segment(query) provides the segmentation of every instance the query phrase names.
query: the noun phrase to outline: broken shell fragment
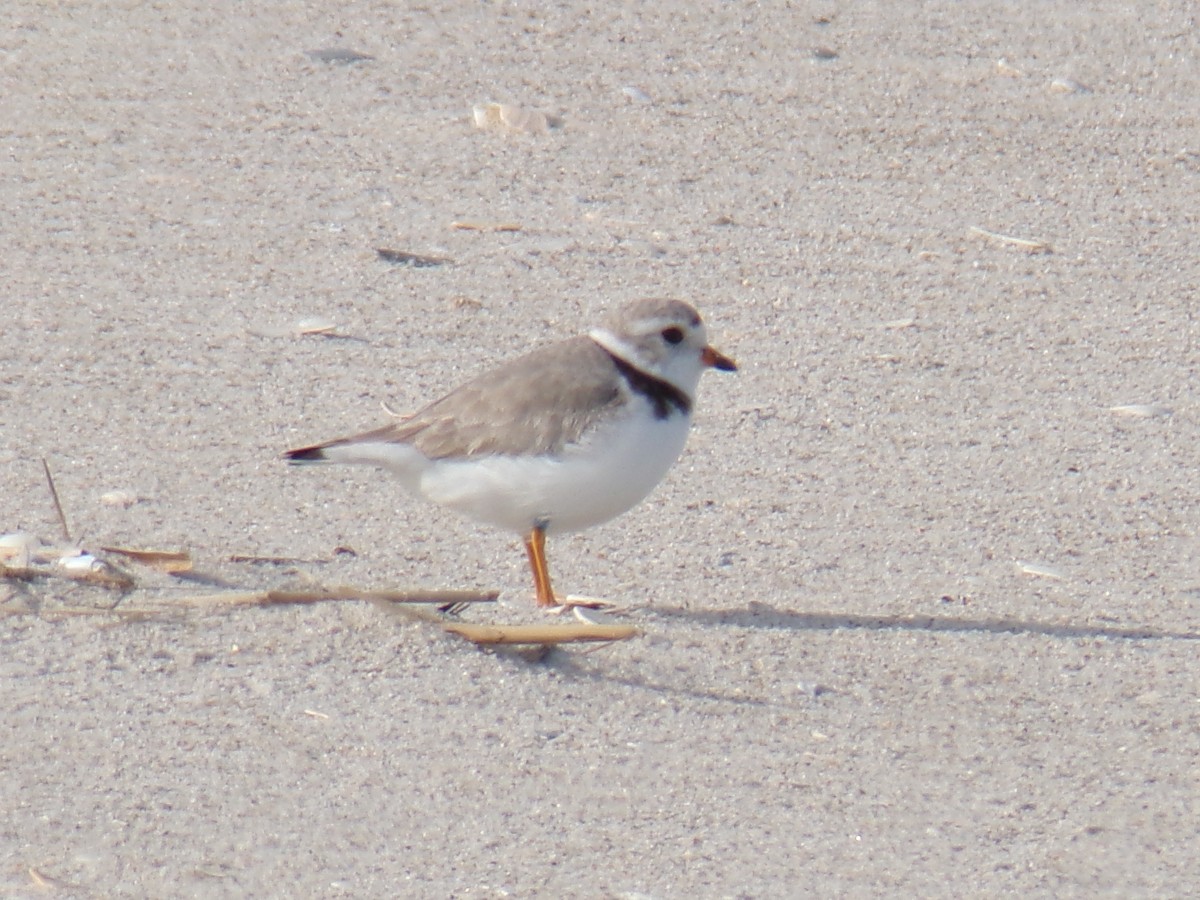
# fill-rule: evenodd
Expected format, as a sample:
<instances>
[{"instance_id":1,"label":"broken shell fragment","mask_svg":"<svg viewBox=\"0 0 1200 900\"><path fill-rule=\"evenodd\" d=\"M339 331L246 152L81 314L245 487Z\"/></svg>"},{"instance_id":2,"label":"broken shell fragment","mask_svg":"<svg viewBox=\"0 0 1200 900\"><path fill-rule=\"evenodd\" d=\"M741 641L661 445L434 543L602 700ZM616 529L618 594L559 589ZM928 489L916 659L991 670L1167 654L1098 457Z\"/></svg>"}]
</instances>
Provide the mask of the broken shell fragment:
<instances>
[{"instance_id":1,"label":"broken shell fragment","mask_svg":"<svg viewBox=\"0 0 1200 900\"><path fill-rule=\"evenodd\" d=\"M77 555L61 557L58 561L58 565L68 572L75 573L97 571L104 564L100 560L90 554L82 553Z\"/></svg>"},{"instance_id":2,"label":"broken shell fragment","mask_svg":"<svg viewBox=\"0 0 1200 900\"><path fill-rule=\"evenodd\" d=\"M1042 563L1018 561L1017 566L1018 570L1023 574L1035 577L1040 577L1055 580L1063 580L1065 576L1063 572L1051 566Z\"/></svg>"},{"instance_id":3,"label":"broken shell fragment","mask_svg":"<svg viewBox=\"0 0 1200 900\"><path fill-rule=\"evenodd\" d=\"M486 130L525 134L546 134L551 127L556 127L561 124L560 120L539 111L510 104L488 103L473 106L473 119L476 127Z\"/></svg>"},{"instance_id":4,"label":"broken shell fragment","mask_svg":"<svg viewBox=\"0 0 1200 900\"><path fill-rule=\"evenodd\" d=\"M135 585L134 579L127 573L89 553L82 552L76 555L64 556L57 561L57 565L64 576L73 580L87 582L121 590L128 590Z\"/></svg>"},{"instance_id":5,"label":"broken shell fragment","mask_svg":"<svg viewBox=\"0 0 1200 900\"><path fill-rule=\"evenodd\" d=\"M27 569L30 565L35 551L41 544L40 540L34 535L25 533L11 533L0 536L0 563L9 568L18 569Z\"/></svg>"},{"instance_id":6,"label":"broken shell fragment","mask_svg":"<svg viewBox=\"0 0 1200 900\"><path fill-rule=\"evenodd\" d=\"M335 332L337 327L336 323L324 317L307 317L299 320L295 326L295 331L298 335L323 334L329 334Z\"/></svg>"},{"instance_id":7,"label":"broken shell fragment","mask_svg":"<svg viewBox=\"0 0 1200 900\"><path fill-rule=\"evenodd\" d=\"M1049 90L1054 93L1075 94L1088 94L1092 93L1092 89L1088 86L1073 79L1064 77L1053 79L1049 85Z\"/></svg>"},{"instance_id":8,"label":"broken shell fragment","mask_svg":"<svg viewBox=\"0 0 1200 900\"><path fill-rule=\"evenodd\" d=\"M99 499L102 504L115 507L128 508L140 502L142 498L132 492L120 490L104 492Z\"/></svg>"}]
</instances>

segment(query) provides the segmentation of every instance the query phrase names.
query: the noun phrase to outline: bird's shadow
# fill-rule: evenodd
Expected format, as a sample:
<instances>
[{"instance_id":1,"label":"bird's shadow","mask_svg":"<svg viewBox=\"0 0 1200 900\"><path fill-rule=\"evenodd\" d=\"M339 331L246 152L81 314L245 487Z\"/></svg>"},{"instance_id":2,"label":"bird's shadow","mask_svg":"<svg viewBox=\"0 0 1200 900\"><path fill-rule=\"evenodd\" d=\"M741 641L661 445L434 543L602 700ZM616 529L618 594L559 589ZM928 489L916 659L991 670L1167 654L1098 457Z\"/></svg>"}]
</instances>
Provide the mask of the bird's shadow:
<instances>
[{"instance_id":1,"label":"bird's shadow","mask_svg":"<svg viewBox=\"0 0 1200 900\"><path fill-rule=\"evenodd\" d=\"M860 629L884 632L973 633L999 635L1040 635L1062 639L1082 638L1131 640L1184 641L1200 640L1200 632L1164 630L1145 626L1059 623L1040 622L1007 617L979 617L919 615L861 615L841 613L794 611L756 602L740 608L699 610L657 606L646 611L654 618L689 622L702 626L752 628L799 631L826 631ZM667 681L657 680L643 671L632 674L617 672L606 666L589 665L582 656L555 652L543 660L560 675L583 681L600 682L697 700L723 702L743 706L791 708L810 704L827 694L839 694L839 689L820 684L809 685L803 696L755 696L745 691L700 688L674 679Z\"/></svg>"},{"instance_id":2,"label":"bird's shadow","mask_svg":"<svg viewBox=\"0 0 1200 900\"><path fill-rule=\"evenodd\" d=\"M829 631L845 629L861 629L879 631L917 631L935 633L1027 634L1063 638L1105 638L1135 640L1200 640L1200 632L1167 630L1137 625L1053 623L1007 617L978 617L925 615L861 615L842 613L800 611L779 608L760 602L753 602L745 607L726 609L693 609L657 606L647 609L654 617L671 620L684 620L698 625L806 631Z\"/></svg>"}]
</instances>

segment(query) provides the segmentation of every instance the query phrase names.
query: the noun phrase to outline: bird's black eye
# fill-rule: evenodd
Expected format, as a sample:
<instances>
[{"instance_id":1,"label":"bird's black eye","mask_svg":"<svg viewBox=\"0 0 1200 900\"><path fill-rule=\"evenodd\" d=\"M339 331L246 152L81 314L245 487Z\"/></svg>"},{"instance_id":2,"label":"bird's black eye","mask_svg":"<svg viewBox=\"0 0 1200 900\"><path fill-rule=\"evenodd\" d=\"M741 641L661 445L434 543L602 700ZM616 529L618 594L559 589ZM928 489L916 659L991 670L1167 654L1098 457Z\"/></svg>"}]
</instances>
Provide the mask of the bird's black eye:
<instances>
[{"instance_id":1,"label":"bird's black eye","mask_svg":"<svg viewBox=\"0 0 1200 900\"><path fill-rule=\"evenodd\" d=\"M684 338L684 333L680 328L672 326L664 329L661 333L662 338L669 344L676 345L682 342Z\"/></svg>"}]
</instances>

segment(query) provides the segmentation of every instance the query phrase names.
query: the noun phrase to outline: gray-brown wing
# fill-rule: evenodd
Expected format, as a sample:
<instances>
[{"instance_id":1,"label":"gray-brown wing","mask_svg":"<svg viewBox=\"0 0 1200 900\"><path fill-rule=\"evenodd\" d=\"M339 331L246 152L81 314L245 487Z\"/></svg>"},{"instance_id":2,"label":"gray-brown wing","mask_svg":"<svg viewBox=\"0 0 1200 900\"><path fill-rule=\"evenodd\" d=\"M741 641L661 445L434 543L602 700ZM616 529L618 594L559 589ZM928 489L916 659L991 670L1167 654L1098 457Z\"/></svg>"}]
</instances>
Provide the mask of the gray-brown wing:
<instances>
[{"instance_id":1,"label":"gray-brown wing","mask_svg":"<svg viewBox=\"0 0 1200 900\"><path fill-rule=\"evenodd\" d=\"M390 441L409 443L430 459L467 458L490 455L535 454L554 452L582 437L593 424L621 401L621 377L608 353L588 337L580 336L531 352L471 380L406 420L350 438L345 442Z\"/></svg>"}]
</instances>

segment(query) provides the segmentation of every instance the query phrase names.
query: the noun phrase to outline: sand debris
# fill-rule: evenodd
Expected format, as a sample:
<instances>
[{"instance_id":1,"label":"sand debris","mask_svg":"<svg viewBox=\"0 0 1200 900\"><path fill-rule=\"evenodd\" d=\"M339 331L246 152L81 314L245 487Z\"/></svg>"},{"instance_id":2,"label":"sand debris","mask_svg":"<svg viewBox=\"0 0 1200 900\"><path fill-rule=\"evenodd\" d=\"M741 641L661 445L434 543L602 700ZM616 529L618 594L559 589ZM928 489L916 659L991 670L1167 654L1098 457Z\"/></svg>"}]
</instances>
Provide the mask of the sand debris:
<instances>
[{"instance_id":1,"label":"sand debris","mask_svg":"<svg viewBox=\"0 0 1200 900\"><path fill-rule=\"evenodd\" d=\"M247 332L257 337L276 339L289 337L291 338L313 336L338 339L365 341L365 339L339 332L337 323L330 319L322 316L308 316L298 320L291 324L283 327L260 326L247 328Z\"/></svg>"},{"instance_id":2,"label":"sand debris","mask_svg":"<svg viewBox=\"0 0 1200 900\"><path fill-rule=\"evenodd\" d=\"M306 604L334 601L368 601L385 610L413 608L403 615L435 626L480 645L523 645L547 648L562 643L609 642L628 639L640 633L634 626L609 624L601 615L573 610L581 621L571 624L535 625L476 625L447 620L433 611L417 612L421 607L436 606L439 612L454 615L473 604L496 602L500 591L455 590L416 588L392 589L368 589L344 585L298 590L230 590L157 599L122 599L122 609L69 606L41 611L41 615L53 619L73 616L115 614L123 622L143 620L191 609L228 610L243 607ZM78 547L52 547L30 533L13 533L0 536L0 578L16 580L56 577L122 591L123 597L137 585L133 576L109 562ZM171 575L191 573L192 559L187 551L105 546L101 551ZM278 561L282 558L240 557L244 559Z\"/></svg>"},{"instance_id":3,"label":"sand debris","mask_svg":"<svg viewBox=\"0 0 1200 900\"><path fill-rule=\"evenodd\" d=\"M0 578L28 581L43 578L60 578L125 591L133 588L136 582L133 576L109 562L75 545L53 545L45 542L35 535L24 533L12 533L0 536Z\"/></svg>"},{"instance_id":4,"label":"sand debris","mask_svg":"<svg viewBox=\"0 0 1200 900\"><path fill-rule=\"evenodd\" d=\"M305 55L315 61L329 64L344 65L375 60L373 56L346 48L330 47L332 48L319 48L304 51Z\"/></svg>"},{"instance_id":5,"label":"sand debris","mask_svg":"<svg viewBox=\"0 0 1200 900\"><path fill-rule=\"evenodd\" d=\"M44 893L56 892L75 889L79 886L59 878L54 877L44 873L33 867L28 867L27 871L30 881L30 886Z\"/></svg>"},{"instance_id":6,"label":"sand debris","mask_svg":"<svg viewBox=\"0 0 1200 900\"><path fill-rule=\"evenodd\" d=\"M1035 577L1040 577L1055 580L1063 580L1066 576L1062 571L1051 566L1042 563L1017 561L1017 569L1023 574Z\"/></svg>"},{"instance_id":7,"label":"sand debris","mask_svg":"<svg viewBox=\"0 0 1200 900\"><path fill-rule=\"evenodd\" d=\"M121 490L108 491L100 495L99 499L102 504L108 506L124 508L129 508L141 502L143 498L133 492Z\"/></svg>"},{"instance_id":8,"label":"sand debris","mask_svg":"<svg viewBox=\"0 0 1200 900\"><path fill-rule=\"evenodd\" d=\"M385 604L412 605L437 605L443 609L460 608L467 604L496 601L499 591L431 590L427 589L375 590L343 586L329 589L301 591L282 591L230 592L185 598L177 602L193 607L206 606L231 607L313 603L331 601L364 600ZM446 621L438 617L421 615L417 620L433 624L479 645L531 645L550 646L565 643L620 641L636 636L639 629L626 625L598 624L590 622L562 625L509 625L499 624L479 625Z\"/></svg>"},{"instance_id":9,"label":"sand debris","mask_svg":"<svg viewBox=\"0 0 1200 900\"><path fill-rule=\"evenodd\" d=\"M59 519L63 535L67 541L71 541L71 534L61 502L50 468L46 459L43 457L41 461L55 509Z\"/></svg>"},{"instance_id":10,"label":"sand debris","mask_svg":"<svg viewBox=\"0 0 1200 900\"><path fill-rule=\"evenodd\" d=\"M376 253L381 260L398 265L414 268L430 268L442 266L452 262L450 257L418 254L406 251L384 248L377 248Z\"/></svg>"},{"instance_id":11,"label":"sand debris","mask_svg":"<svg viewBox=\"0 0 1200 900\"><path fill-rule=\"evenodd\" d=\"M306 335L315 334L322 335L336 333L337 324L331 320L321 317L308 317L297 321L295 328L295 333L299 335Z\"/></svg>"},{"instance_id":12,"label":"sand debris","mask_svg":"<svg viewBox=\"0 0 1200 900\"><path fill-rule=\"evenodd\" d=\"M522 231L522 227L519 223L507 222L494 222L478 220L455 220L450 223L450 228L454 230L462 230L484 232L517 232Z\"/></svg>"},{"instance_id":13,"label":"sand debris","mask_svg":"<svg viewBox=\"0 0 1200 900\"><path fill-rule=\"evenodd\" d=\"M192 571L193 565L190 555L187 551L171 551L104 546L100 548L103 552L115 554L151 568L170 574L178 574Z\"/></svg>"},{"instance_id":14,"label":"sand debris","mask_svg":"<svg viewBox=\"0 0 1200 900\"><path fill-rule=\"evenodd\" d=\"M284 565L311 564L329 562L324 559L312 559L296 557L252 554L231 554L228 558L229 562L251 564Z\"/></svg>"},{"instance_id":15,"label":"sand debris","mask_svg":"<svg viewBox=\"0 0 1200 900\"><path fill-rule=\"evenodd\" d=\"M516 134L527 134L540 135L545 134L552 128L562 127L562 119L536 110L511 104L489 102L474 106L472 112L475 125L478 129Z\"/></svg>"},{"instance_id":16,"label":"sand debris","mask_svg":"<svg viewBox=\"0 0 1200 900\"><path fill-rule=\"evenodd\" d=\"M420 589L381 590L358 588L350 586L337 587L298 590L234 591L180 598L177 602L191 606L256 606L306 604L333 601L351 601L360 600L390 603L448 606L461 606L465 604L495 602L500 591L483 591Z\"/></svg>"},{"instance_id":17,"label":"sand debris","mask_svg":"<svg viewBox=\"0 0 1200 900\"><path fill-rule=\"evenodd\" d=\"M1012 245L1028 251L1033 254L1049 254L1054 252L1052 247L1047 241L1021 238L987 230L977 226L971 226L969 231L973 234L1001 243Z\"/></svg>"},{"instance_id":18,"label":"sand debris","mask_svg":"<svg viewBox=\"0 0 1200 900\"><path fill-rule=\"evenodd\" d=\"M1004 58L997 59L996 68L997 74L1006 77L1018 78L1023 77L1024 73L1020 70L1013 66Z\"/></svg>"},{"instance_id":19,"label":"sand debris","mask_svg":"<svg viewBox=\"0 0 1200 900\"><path fill-rule=\"evenodd\" d=\"M1110 407L1109 412L1119 416L1134 418L1153 418L1170 416L1174 412L1170 407L1154 404L1130 404Z\"/></svg>"},{"instance_id":20,"label":"sand debris","mask_svg":"<svg viewBox=\"0 0 1200 900\"><path fill-rule=\"evenodd\" d=\"M1052 79L1048 86L1049 92L1067 94L1088 94L1092 93L1092 89L1088 86L1071 78L1062 77Z\"/></svg>"},{"instance_id":21,"label":"sand debris","mask_svg":"<svg viewBox=\"0 0 1200 900\"><path fill-rule=\"evenodd\" d=\"M35 552L43 546L41 540L34 535L26 533L8 533L0 536L0 567L5 567L9 570L24 570L30 567L35 557Z\"/></svg>"},{"instance_id":22,"label":"sand debris","mask_svg":"<svg viewBox=\"0 0 1200 900\"><path fill-rule=\"evenodd\" d=\"M106 561L87 552L72 556L64 556L56 563L57 574L69 580L92 584L111 589L126 591L132 589L136 583L135 579L128 573Z\"/></svg>"}]
</instances>

